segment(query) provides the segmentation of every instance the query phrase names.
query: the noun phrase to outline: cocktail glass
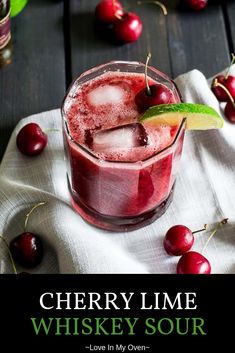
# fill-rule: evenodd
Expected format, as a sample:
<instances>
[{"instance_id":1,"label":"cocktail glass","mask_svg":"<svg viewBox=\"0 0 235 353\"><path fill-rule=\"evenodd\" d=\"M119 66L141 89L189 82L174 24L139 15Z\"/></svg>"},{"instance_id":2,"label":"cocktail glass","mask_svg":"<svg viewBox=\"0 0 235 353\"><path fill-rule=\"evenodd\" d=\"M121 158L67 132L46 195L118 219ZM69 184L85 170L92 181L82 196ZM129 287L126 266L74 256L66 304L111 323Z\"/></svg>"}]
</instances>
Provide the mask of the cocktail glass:
<instances>
[{"instance_id":1,"label":"cocktail glass","mask_svg":"<svg viewBox=\"0 0 235 353\"><path fill-rule=\"evenodd\" d=\"M113 231L131 231L150 224L164 213L172 201L174 187L182 151L185 128L185 123L183 119L171 144L147 159L134 162L109 161L98 158L90 149L74 140L69 131L67 117L67 110L78 88L89 81L109 71L113 73L117 72L130 73L144 73L145 67L144 63L134 62L114 61L94 68L84 73L73 82L68 91L62 105L62 111L64 142L67 165L68 186L71 194L71 200L73 208L89 223L100 228ZM176 102L182 102L176 86L170 78L153 67L148 67L148 76L153 80L168 87L171 91Z\"/></svg>"}]
</instances>

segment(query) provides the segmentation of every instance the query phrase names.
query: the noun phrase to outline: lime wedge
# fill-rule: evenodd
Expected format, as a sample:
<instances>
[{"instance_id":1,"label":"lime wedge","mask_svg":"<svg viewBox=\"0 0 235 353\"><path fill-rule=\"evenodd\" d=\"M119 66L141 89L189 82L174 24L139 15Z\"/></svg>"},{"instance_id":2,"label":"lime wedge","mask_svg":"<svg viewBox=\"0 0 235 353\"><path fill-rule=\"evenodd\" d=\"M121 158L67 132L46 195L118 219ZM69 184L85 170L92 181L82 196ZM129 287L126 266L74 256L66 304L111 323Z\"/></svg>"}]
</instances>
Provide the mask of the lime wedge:
<instances>
[{"instance_id":1,"label":"lime wedge","mask_svg":"<svg viewBox=\"0 0 235 353\"><path fill-rule=\"evenodd\" d=\"M208 106L199 104L187 103L179 103L175 104L164 104L151 107L139 118L139 122L143 124L160 125L168 125L172 126L180 124L183 118L186 118L186 129L191 130L197 130L218 129L223 127L224 120L214 109Z\"/></svg>"},{"instance_id":2,"label":"lime wedge","mask_svg":"<svg viewBox=\"0 0 235 353\"><path fill-rule=\"evenodd\" d=\"M11 7L11 17L15 17L17 15L22 11L26 4L27 4L28 0L12 0L10 1Z\"/></svg>"}]
</instances>

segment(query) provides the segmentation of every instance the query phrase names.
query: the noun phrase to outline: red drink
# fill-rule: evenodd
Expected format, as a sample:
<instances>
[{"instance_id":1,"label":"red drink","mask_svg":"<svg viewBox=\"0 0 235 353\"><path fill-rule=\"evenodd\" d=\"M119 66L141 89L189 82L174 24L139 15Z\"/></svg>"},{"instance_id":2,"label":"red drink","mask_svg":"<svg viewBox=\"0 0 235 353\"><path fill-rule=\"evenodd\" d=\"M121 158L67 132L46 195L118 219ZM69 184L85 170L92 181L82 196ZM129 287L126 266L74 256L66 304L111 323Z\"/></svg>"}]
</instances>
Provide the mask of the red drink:
<instances>
[{"instance_id":1,"label":"red drink","mask_svg":"<svg viewBox=\"0 0 235 353\"><path fill-rule=\"evenodd\" d=\"M170 202L183 144L184 130L184 123L179 126L144 126L138 123L139 112L135 102L135 95L145 87L144 72L144 64L132 62L112 62L89 71L76 80L70 89L65 99L62 110L64 122L64 136L68 165L68 179L73 205L82 217L90 223L101 228L118 231L135 229L150 223L164 213ZM174 85L167 77L153 68L149 68L149 82L163 84L171 90L171 102L180 102L180 98Z\"/></svg>"}]
</instances>

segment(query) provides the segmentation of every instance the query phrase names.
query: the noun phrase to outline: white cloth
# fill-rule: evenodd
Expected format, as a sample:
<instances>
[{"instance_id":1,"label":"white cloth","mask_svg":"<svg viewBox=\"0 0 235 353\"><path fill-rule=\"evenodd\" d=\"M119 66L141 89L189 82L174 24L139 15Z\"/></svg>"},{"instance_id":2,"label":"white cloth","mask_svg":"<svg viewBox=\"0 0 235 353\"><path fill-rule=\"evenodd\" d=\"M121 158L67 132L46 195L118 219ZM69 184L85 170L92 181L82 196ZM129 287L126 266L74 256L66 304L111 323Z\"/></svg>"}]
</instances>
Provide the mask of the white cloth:
<instances>
[{"instance_id":1,"label":"white cloth","mask_svg":"<svg viewBox=\"0 0 235 353\"><path fill-rule=\"evenodd\" d=\"M45 246L45 255L41 264L30 272L37 273L175 273L179 257L168 256L163 249L163 237L168 229L175 224L183 224L194 230L199 229L207 222L211 229L223 218L229 218L229 224L223 226L211 240L204 254L211 261L212 273L235 273L235 126L226 121L223 130L187 132L183 152L180 171L177 180L173 202L165 214L151 225L129 233L113 233L97 229L87 224L71 208L68 194L61 128L60 110L53 110L28 117L20 121L13 133L0 167L0 232L8 242L14 237L22 232L25 216L32 206L45 200L47 204L35 210L29 221L28 230L41 236ZM31 121L39 123L43 129L56 128L61 131L49 133L49 144L42 154L34 158L24 157L17 149L15 143L17 133L22 126ZM208 104L219 111L220 107L205 78L199 71L194 70L177 78L176 82L183 97L184 101ZM2 243L0 247L0 273L11 273L12 269L6 249ZM193 250L200 252L210 233L210 231L197 234Z\"/></svg>"}]
</instances>

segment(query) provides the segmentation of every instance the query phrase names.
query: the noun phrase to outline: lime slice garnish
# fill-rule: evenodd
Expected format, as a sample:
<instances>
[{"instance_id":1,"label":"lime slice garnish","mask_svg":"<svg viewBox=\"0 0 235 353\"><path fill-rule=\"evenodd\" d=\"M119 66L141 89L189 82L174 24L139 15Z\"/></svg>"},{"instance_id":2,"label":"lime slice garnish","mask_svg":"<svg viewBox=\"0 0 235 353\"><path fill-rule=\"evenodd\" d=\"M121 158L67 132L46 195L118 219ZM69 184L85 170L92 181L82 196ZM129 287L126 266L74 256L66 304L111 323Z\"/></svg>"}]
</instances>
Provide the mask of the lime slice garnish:
<instances>
[{"instance_id":1,"label":"lime slice garnish","mask_svg":"<svg viewBox=\"0 0 235 353\"><path fill-rule=\"evenodd\" d=\"M15 17L17 15L22 11L26 4L27 4L28 0L12 0L10 1L11 7L11 17Z\"/></svg>"},{"instance_id":2,"label":"lime slice garnish","mask_svg":"<svg viewBox=\"0 0 235 353\"><path fill-rule=\"evenodd\" d=\"M186 129L193 130L197 130L218 129L223 127L224 121L222 117L211 107L205 105L189 103L179 103L175 104L164 104L151 107L139 118L139 122L143 124L160 125L168 125L172 126L180 124L183 118L186 118Z\"/></svg>"}]
</instances>

